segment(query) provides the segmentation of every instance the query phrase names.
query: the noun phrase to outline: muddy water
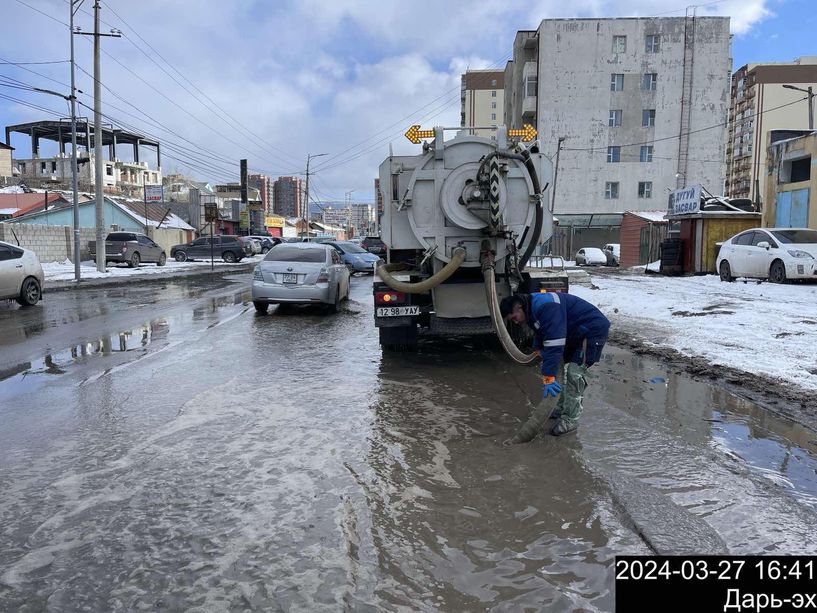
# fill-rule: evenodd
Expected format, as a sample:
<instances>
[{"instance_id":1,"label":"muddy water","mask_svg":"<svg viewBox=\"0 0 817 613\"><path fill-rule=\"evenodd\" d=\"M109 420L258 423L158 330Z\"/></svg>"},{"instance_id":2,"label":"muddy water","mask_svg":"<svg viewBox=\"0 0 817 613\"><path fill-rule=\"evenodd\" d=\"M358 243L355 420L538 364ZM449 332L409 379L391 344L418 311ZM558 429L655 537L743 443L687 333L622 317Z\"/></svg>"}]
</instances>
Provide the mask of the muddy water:
<instances>
[{"instance_id":1,"label":"muddy water","mask_svg":"<svg viewBox=\"0 0 817 613\"><path fill-rule=\"evenodd\" d=\"M594 371L579 435L508 448L501 445L524 417L539 393L534 370L512 365L492 347L471 342L426 344L416 355L380 355L364 279L356 279L351 302L338 317L298 310L256 317L239 290L192 298L188 309L160 314L99 342L99 334L21 366L0 383L0 419L5 425L0 444L0 610L438 610L612 610L612 563L615 554L724 549L733 553L815 552L813 532L817 491L814 435L725 392L623 351L611 349Z\"/></svg>"}]
</instances>

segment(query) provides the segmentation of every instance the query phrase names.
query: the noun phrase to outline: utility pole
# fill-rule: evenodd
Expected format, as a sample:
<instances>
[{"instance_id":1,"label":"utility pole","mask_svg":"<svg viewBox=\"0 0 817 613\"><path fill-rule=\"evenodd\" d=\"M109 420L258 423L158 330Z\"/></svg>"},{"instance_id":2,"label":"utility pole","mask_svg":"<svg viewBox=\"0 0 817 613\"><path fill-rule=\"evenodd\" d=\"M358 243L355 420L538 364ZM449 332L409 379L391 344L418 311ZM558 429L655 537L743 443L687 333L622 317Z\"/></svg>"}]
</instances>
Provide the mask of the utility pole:
<instances>
[{"instance_id":1,"label":"utility pole","mask_svg":"<svg viewBox=\"0 0 817 613\"><path fill-rule=\"evenodd\" d=\"M307 220L309 208L309 189L310 165L311 159L328 155L327 153L321 153L319 154L308 154L306 168L305 191L305 202L303 206L303 210L304 232L307 233L308 224Z\"/></svg>"},{"instance_id":2,"label":"utility pole","mask_svg":"<svg viewBox=\"0 0 817 613\"><path fill-rule=\"evenodd\" d=\"M785 84L781 87L802 92L807 94L808 110L808 114L809 130L814 130L814 114L813 101L814 95L812 86L808 86L806 89L787 84Z\"/></svg>"},{"instance_id":3,"label":"utility pole","mask_svg":"<svg viewBox=\"0 0 817 613\"><path fill-rule=\"evenodd\" d=\"M73 203L73 255L75 280L78 284L81 280L80 257L80 238L79 215L78 188L77 142L76 123L76 97L75 74L74 31L74 16L85 0L71 0L69 11L70 15L69 21L71 90L70 94L72 150L71 155Z\"/></svg>"},{"instance_id":4,"label":"utility pole","mask_svg":"<svg viewBox=\"0 0 817 613\"><path fill-rule=\"evenodd\" d=\"M94 0L94 31L92 35L94 39L94 105L95 189L95 236L96 242L97 268L98 272L105 272L106 262L104 215L103 177L104 166L102 153L103 139L101 120L101 82L100 57L101 37L121 37L121 33L117 30L113 30L108 34L99 33L100 17L100 0ZM83 31L79 33L86 35Z\"/></svg>"}]
</instances>

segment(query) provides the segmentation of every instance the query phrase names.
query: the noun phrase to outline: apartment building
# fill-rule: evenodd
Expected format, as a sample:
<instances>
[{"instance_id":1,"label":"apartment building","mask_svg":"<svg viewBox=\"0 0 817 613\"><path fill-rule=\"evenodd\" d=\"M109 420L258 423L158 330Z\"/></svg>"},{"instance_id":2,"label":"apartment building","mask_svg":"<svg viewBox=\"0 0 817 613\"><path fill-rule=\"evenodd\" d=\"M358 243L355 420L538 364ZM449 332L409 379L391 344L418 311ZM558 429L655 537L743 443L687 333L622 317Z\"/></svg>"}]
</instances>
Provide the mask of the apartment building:
<instances>
[{"instance_id":1,"label":"apartment building","mask_svg":"<svg viewBox=\"0 0 817 613\"><path fill-rule=\"evenodd\" d=\"M273 184L273 197L274 214L286 217L300 217L303 215L302 206L302 182L300 178L296 177L279 177Z\"/></svg>"},{"instance_id":2,"label":"apartment building","mask_svg":"<svg viewBox=\"0 0 817 613\"><path fill-rule=\"evenodd\" d=\"M529 122L538 129L542 150L555 159L561 138L557 184L550 190L558 223L554 238L555 251L570 253L583 246L600 246L606 242L617 242L623 212L666 209L668 190L699 183L712 192L721 193L725 171L725 147L731 70L729 17L690 17L647 18L545 19L536 30L518 32L514 42L513 59L505 68L505 124L516 126Z\"/></svg>"},{"instance_id":3,"label":"apartment building","mask_svg":"<svg viewBox=\"0 0 817 613\"><path fill-rule=\"evenodd\" d=\"M461 78L461 126L473 128L494 126L503 122L504 102L504 88L505 70L468 70ZM474 129L473 134L478 136L489 137L494 136L494 131L490 129Z\"/></svg>"},{"instance_id":4,"label":"apartment building","mask_svg":"<svg viewBox=\"0 0 817 613\"><path fill-rule=\"evenodd\" d=\"M256 189L259 191L264 210L267 215L271 215L273 211L273 203L272 180L267 175L261 174L249 174L247 180L248 186Z\"/></svg>"},{"instance_id":5,"label":"apartment building","mask_svg":"<svg viewBox=\"0 0 817 613\"><path fill-rule=\"evenodd\" d=\"M737 198L750 198L762 206L766 205L767 149L767 138L770 132L780 130L804 130L809 128L809 113L808 88L817 89L817 57L802 57L792 62L782 63L747 64L736 71L732 79L727 148L727 158L726 195Z\"/></svg>"}]
</instances>

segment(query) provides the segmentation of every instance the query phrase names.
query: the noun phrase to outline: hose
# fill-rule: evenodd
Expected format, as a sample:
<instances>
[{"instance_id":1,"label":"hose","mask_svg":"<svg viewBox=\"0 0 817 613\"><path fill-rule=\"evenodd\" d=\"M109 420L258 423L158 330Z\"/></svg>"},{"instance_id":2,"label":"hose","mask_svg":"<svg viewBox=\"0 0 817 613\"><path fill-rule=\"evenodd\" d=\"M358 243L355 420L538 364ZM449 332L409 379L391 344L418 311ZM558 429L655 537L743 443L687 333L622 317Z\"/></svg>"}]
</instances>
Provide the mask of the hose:
<instances>
[{"instance_id":1,"label":"hose","mask_svg":"<svg viewBox=\"0 0 817 613\"><path fill-rule=\"evenodd\" d=\"M486 290L486 296L494 328L503 347L511 358L518 363L523 364L529 364L537 358L537 352L526 354L519 349L511 338L505 325L500 313L500 308L496 290L493 254L490 250L483 250L483 273Z\"/></svg>"},{"instance_id":2,"label":"hose","mask_svg":"<svg viewBox=\"0 0 817 613\"><path fill-rule=\"evenodd\" d=\"M536 169L529 151L525 150L523 154L525 165L530 175L534 193L537 198L535 206L535 217L532 237L528 247L522 255L519 261L519 268L522 269L527 263L533 251L536 247L541 233L544 215L542 201L540 197L541 193L541 186Z\"/></svg>"},{"instance_id":3,"label":"hose","mask_svg":"<svg viewBox=\"0 0 817 613\"><path fill-rule=\"evenodd\" d=\"M467 253L465 247L457 246L452 252L452 256L450 262L439 271L430 277L422 281L416 283L412 283L400 281L395 278L389 273L400 269L401 264L380 264L377 268L377 274L383 282L395 291L413 294L426 293L439 285L449 278L463 263Z\"/></svg>"}]
</instances>

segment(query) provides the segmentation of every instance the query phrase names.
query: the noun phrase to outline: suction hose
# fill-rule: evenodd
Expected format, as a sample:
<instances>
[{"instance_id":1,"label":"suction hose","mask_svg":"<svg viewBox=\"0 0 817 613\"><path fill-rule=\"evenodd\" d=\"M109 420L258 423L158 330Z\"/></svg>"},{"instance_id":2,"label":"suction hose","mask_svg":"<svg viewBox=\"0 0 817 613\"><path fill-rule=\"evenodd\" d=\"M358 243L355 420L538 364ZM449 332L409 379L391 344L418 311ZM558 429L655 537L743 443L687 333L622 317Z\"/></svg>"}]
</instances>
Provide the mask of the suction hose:
<instances>
[{"instance_id":1,"label":"suction hose","mask_svg":"<svg viewBox=\"0 0 817 613\"><path fill-rule=\"evenodd\" d=\"M377 274L383 282L392 289L396 291L412 294L425 293L438 286L446 280L461 266L465 259L466 255L466 248L457 246L452 252L452 256L450 262L439 271L432 276L422 281L416 283L412 283L400 281L394 278L390 273L400 269L401 264L380 264L377 268Z\"/></svg>"},{"instance_id":2,"label":"suction hose","mask_svg":"<svg viewBox=\"0 0 817 613\"><path fill-rule=\"evenodd\" d=\"M519 349L511 338L501 316L498 298L496 291L494 253L488 248L483 248L482 266L487 300L494 328L504 349L513 360L521 364L529 364L537 358L537 352L526 354Z\"/></svg>"}]
</instances>

